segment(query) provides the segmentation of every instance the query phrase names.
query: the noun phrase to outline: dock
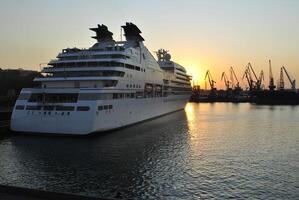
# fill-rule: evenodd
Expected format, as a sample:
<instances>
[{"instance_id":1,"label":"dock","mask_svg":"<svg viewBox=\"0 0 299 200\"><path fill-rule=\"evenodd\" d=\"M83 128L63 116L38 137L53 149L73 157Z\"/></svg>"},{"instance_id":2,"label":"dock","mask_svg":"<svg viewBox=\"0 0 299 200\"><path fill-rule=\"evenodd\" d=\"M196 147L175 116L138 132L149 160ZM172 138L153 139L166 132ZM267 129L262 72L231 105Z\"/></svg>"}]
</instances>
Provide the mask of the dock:
<instances>
[{"instance_id":1,"label":"dock","mask_svg":"<svg viewBox=\"0 0 299 200\"><path fill-rule=\"evenodd\" d=\"M62 199L83 200L118 200L122 198L107 198L95 197L80 195L68 193L64 193L56 192L41 190L25 188L18 187L12 186L0 185L0 199L11 200L53 200Z\"/></svg>"},{"instance_id":2,"label":"dock","mask_svg":"<svg viewBox=\"0 0 299 200\"><path fill-rule=\"evenodd\" d=\"M10 125L10 120L2 120L4 121L0 121L0 137L6 133L7 132L8 132Z\"/></svg>"}]
</instances>

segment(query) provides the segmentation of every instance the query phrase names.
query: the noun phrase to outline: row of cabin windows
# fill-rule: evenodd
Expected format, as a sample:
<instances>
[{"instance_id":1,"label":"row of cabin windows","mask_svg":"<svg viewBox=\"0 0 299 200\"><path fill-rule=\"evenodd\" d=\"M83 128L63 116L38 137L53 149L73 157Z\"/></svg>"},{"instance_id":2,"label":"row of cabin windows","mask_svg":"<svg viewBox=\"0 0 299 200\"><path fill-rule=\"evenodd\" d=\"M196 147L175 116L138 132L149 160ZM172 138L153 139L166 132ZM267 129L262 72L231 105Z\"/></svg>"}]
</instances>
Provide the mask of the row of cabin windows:
<instances>
[{"instance_id":1,"label":"row of cabin windows","mask_svg":"<svg viewBox=\"0 0 299 200\"><path fill-rule=\"evenodd\" d=\"M62 60L70 60L87 59L112 59L110 58L115 59L127 59L127 58L129 59L130 57L125 55L119 54L110 54L106 55L88 55L72 56L62 57L58 60L64 61Z\"/></svg>"},{"instance_id":2,"label":"row of cabin windows","mask_svg":"<svg viewBox=\"0 0 299 200\"><path fill-rule=\"evenodd\" d=\"M26 106L26 110L37 110L52 111L56 110L57 111L75 111L75 107L77 111L89 111L91 107L85 106L77 106L77 109L75 106L53 106L49 105L45 106L37 106L30 105ZM155 91L157 92L149 92L123 93L117 93L111 94L113 99L117 99L134 98L145 98L162 97L162 92L158 91L160 92ZM187 90L183 91L163 91L163 96L165 97L169 95L170 94L181 95L190 94L191 91ZM111 109L114 107L111 105L105 105L104 106L100 106L99 105L98 110L102 110ZM15 109L18 110L24 110L25 106L23 105L16 105Z\"/></svg>"},{"instance_id":3,"label":"row of cabin windows","mask_svg":"<svg viewBox=\"0 0 299 200\"><path fill-rule=\"evenodd\" d=\"M50 74L46 74L46 77L123 77L125 73L126 72L116 71L77 71L75 72L54 72Z\"/></svg>"},{"instance_id":4,"label":"row of cabin windows","mask_svg":"<svg viewBox=\"0 0 299 200\"><path fill-rule=\"evenodd\" d=\"M78 98L78 93L41 93L32 93L28 101L31 102L40 102L57 103L73 103L77 102Z\"/></svg>"},{"instance_id":5,"label":"row of cabin windows","mask_svg":"<svg viewBox=\"0 0 299 200\"><path fill-rule=\"evenodd\" d=\"M191 80L188 78L184 78L176 76L176 79L183 80L181 81L189 82Z\"/></svg>"},{"instance_id":6,"label":"row of cabin windows","mask_svg":"<svg viewBox=\"0 0 299 200\"><path fill-rule=\"evenodd\" d=\"M126 49L122 46L115 46L111 47L97 48L94 48L90 50L83 50L76 48L67 48L62 50L62 53L74 53L82 51L86 52L87 51L93 52L94 51L100 52L101 51L123 51Z\"/></svg>"},{"instance_id":7,"label":"row of cabin windows","mask_svg":"<svg viewBox=\"0 0 299 200\"><path fill-rule=\"evenodd\" d=\"M68 63L61 63L49 64L52 65L54 67L60 68L64 68L81 67L124 67L128 69L144 72L145 72L145 69L141 68L142 67L132 65L119 62L70 62Z\"/></svg>"},{"instance_id":8,"label":"row of cabin windows","mask_svg":"<svg viewBox=\"0 0 299 200\"><path fill-rule=\"evenodd\" d=\"M129 88L141 88L141 85L135 84L137 85L133 84L126 84L126 87Z\"/></svg>"},{"instance_id":9,"label":"row of cabin windows","mask_svg":"<svg viewBox=\"0 0 299 200\"><path fill-rule=\"evenodd\" d=\"M57 111L73 111L75 110L75 106L38 106L28 105L27 107L26 105L26 110L37 110L52 111L56 110ZM77 106L77 111L89 111L90 109L90 107L88 106ZM25 106L23 105L16 105L15 109L18 110L24 110L25 108Z\"/></svg>"},{"instance_id":10,"label":"row of cabin windows","mask_svg":"<svg viewBox=\"0 0 299 200\"><path fill-rule=\"evenodd\" d=\"M170 82L177 84L175 85L186 86L190 86L190 82L189 81L185 83L182 83L178 81L173 81L173 80Z\"/></svg>"},{"instance_id":11,"label":"row of cabin windows","mask_svg":"<svg viewBox=\"0 0 299 200\"><path fill-rule=\"evenodd\" d=\"M75 103L79 100L85 100L83 101L94 100L104 100L124 98L140 98L140 96L148 97L152 97L161 96L162 92L162 86L160 85L156 85L146 84L146 88L143 93L143 91L139 91L135 93L80 93L82 94L74 93L32 93L31 95L27 94L20 94L19 99L20 100L28 100L28 102L59 103ZM182 87L164 86L163 91L179 92L184 91L189 92L191 91L191 87ZM141 86L139 85L135 85L135 88L141 88ZM134 85L131 86L134 87ZM142 93L142 95L139 94Z\"/></svg>"},{"instance_id":12,"label":"row of cabin windows","mask_svg":"<svg viewBox=\"0 0 299 200\"><path fill-rule=\"evenodd\" d=\"M98 110L100 111L104 110L108 110L113 109L113 105L100 105L102 106L98 106Z\"/></svg>"},{"instance_id":13,"label":"row of cabin windows","mask_svg":"<svg viewBox=\"0 0 299 200\"><path fill-rule=\"evenodd\" d=\"M130 98L135 98L135 93L113 93L113 99L117 99Z\"/></svg>"}]
</instances>

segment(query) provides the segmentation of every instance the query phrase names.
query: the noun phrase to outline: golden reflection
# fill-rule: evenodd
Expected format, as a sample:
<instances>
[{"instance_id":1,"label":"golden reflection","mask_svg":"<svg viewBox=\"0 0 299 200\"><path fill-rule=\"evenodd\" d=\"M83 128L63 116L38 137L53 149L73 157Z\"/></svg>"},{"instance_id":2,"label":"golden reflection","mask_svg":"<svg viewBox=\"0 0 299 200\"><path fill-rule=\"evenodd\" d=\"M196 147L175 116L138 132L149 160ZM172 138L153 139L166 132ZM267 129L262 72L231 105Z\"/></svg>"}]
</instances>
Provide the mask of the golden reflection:
<instances>
[{"instance_id":1,"label":"golden reflection","mask_svg":"<svg viewBox=\"0 0 299 200\"><path fill-rule=\"evenodd\" d=\"M191 136L191 139L195 137L196 137L196 131L201 124L197 118L200 117L195 115L199 112L197 112L196 109L198 109L198 104L192 103L188 103L185 108L185 112L186 114L188 127L190 136Z\"/></svg>"},{"instance_id":2,"label":"golden reflection","mask_svg":"<svg viewBox=\"0 0 299 200\"><path fill-rule=\"evenodd\" d=\"M188 103L185 108L185 110L189 132L190 138L192 140L203 136L202 133L204 133L200 130L206 130L207 126L207 114L209 111L207 110L214 106L212 106L209 104L208 104Z\"/></svg>"}]
</instances>

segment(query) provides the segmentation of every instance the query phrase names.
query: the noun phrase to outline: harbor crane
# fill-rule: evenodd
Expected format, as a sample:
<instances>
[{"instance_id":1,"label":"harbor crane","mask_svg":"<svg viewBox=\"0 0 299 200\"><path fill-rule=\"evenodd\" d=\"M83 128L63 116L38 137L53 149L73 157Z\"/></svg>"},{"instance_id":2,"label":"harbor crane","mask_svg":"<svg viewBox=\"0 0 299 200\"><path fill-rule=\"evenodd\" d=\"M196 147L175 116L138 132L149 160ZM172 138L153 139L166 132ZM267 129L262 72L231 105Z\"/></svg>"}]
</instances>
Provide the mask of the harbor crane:
<instances>
[{"instance_id":1,"label":"harbor crane","mask_svg":"<svg viewBox=\"0 0 299 200\"><path fill-rule=\"evenodd\" d=\"M293 81L292 79L288 72L284 66L281 67L280 76L280 89L283 90L284 88L284 81L283 72L285 73L291 85L291 89L295 91L296 89L296 82L295 78Z\"/></svg>"},{"instance_id":2,"label":"harbor crane","mask_svg":"<svg viewBox=\"0 0 299 200\"><path fill-rule=\"evenodd\" d=\"M232 66L230 68L230 75L232 86L232 88L233 86L235 90L240 90L241 89L239 83L239 81L236 75ZM234 84L235 82L233 81L236 81L236 85Z\"/></svg>"},{"instance_id":3,"label":"harbor crane","mask_svg":"<svg viewBox=\"0 0 299 200\"><path fill-rule=\"evenodd\" d=\"M264 74L263 70L261 70L257 83L257 87L260 89L262 86L262 82L264 79Z\"/></svg>"},{"instance_id":4,"label":"harbor crane","mask_svg":"<svg viewBox=\"0 0 299 200\"><path fill-rule=\"evenodd\" d=\"M272 91L277 87L274 85L274 80L272 72L271 61L270 59L269 61L269 90Z\"/></svg>"},{"instance_id":5,"label":"harbor crane","mask_svg":"<svg viewBox=\"0 0 299 200\"><path fill-rule=\"evenodd\" d=\"M279 85L279 89L281 90L284 90L284 81L283 70L281 66L280 73Z\"/></svg>"},{"instance_id":6,"label":"harbor crane","mask_svg":"<svg viewBox=\"0 0 299 200\"><path fill-rule=\"evenodd\" d=\"M251 81L250 87L252 91L252 89L259 90L261 89L261 83L263 79L263 73L262 71L259 78L258 78L250 62L249 62L247 66L247 70L245 71L248 77L249 79L250 77L250 83ZM254 80L253 79L251 74L253 74Z\"/></svg>"},{"instance_id":7,"label":"harbor crane","mask_svg":"<svg viewBox=\"0 0 299 200\"><path fill-rule=\"evenodd\" d=\"M213 79L211 74L209 70L208 69L205 76L205 80L206 82L207 77L210 85L211 90L216 90L216 88L214 86L215 82L216 83Z\"/></svg>"},{"instance_id":8,"label":"harbor crane","mask_svg":"<svg viewBox=\"0 0 299 200\"><path fill-rule=\"evenodd\" d=\"M248 66L249 70L252 72L257 83L258 79L257 76L250 62L249 61Z\"/></svg>"},{"instance_id":9,"label":"harbor crane","mask_svg":"<svg viewBox=\"0 0 299 200\"><path fill-rule=\"evenodd\" d=\"M248 81L249 90L252 91L254 86L253 87L254 82L252 78L252 76L249 68L247 67L245 70L245 71L242 78L243 80L246 76L247 83Z\"/></svg>"},{"instance_id":10,"label":"harbor crane","mask_svg":"<svg viewBox=\"0 0 299 200\"><path fill-rule=\"evenodd\" d=\"M221 81L224 81L224 83L226 87L227 91L228 90L232 89L230 87L230 82L225 72L223 72L221 77Z\"/></svg>"}]
</instances>

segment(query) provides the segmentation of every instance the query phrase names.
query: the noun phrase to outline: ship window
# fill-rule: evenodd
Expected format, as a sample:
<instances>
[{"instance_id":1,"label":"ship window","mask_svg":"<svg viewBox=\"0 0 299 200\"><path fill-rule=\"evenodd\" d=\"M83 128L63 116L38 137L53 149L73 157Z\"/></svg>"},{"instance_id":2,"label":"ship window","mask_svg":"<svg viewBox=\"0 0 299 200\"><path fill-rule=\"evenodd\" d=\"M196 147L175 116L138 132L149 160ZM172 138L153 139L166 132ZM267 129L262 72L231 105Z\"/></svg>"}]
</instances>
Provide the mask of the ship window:
<instances>
[{"instance_id":1,"label":"ship window","mask_svg":"<svg viewBox=\"0 0 299 200\"><path fill-rule=\"evenodd\" d=\"M117 93L113 93L113 99L117 99L118 98L118 94Z\"/></svg>"},{"instance_id":2,"label":"ship window","mask_svg":"<svg viewBox=\"0 0 299 200\"><path fill-rule=\"evenodd\" d=\"M140 67L136 66L135 65L135 69L138 71L140 71Z\"/></svg>"},{"instance_id":3,"label":"ship window","mask_svg":"<svg viewBox=\"0 0 299 200\"><path fill-rule=\"evenodd\" d=\"M89 111L90 109L90 107L86 106L78 106L77 109L77 111Z\"/></svg>"},{"instance_id":4,"label":"ship window","mask_svg":"<svg viewBox=\"0 0 299 200\"><path fill-rule=\"evenodd\" d=\"M44 106L43 110L44 109L45 110L49 110L50 111L54 110L54 106Z\"/></svg>"},{"instance_id":5,"label":"ship window","mask_svg":"<svg viewBox=\"0 0 299 200\"><path fill-rule=\"evenodd\" d=\"M64 93L60 94L54 93L33 93L30 98L29 101L30 102L40 102L55 103L59 103L68 102L72 103L73 102L77 102L78 94L72 94Z\"/></svg>"},{"instance_id":6,"label":"ship window","mask_svg":"<svg viewBox=\"0 0 299 200\"><path fill-rule=\"evenodd\" d=\"M108 108L111 109L113 108L113 105L109 105Z\"/></svg>"},{"instance_id":7,"label":"ship window","mask_svg":"<svg viewBox=\"0 0 299 200\"><path fill-rule=\"evenodd\" d=\"M88 93L81 93L79 97L79 100L98 100L111 99L113 98L113 94L101 93L96 94Z\"/></svg>"},{"instance_id":8,"label":"ship window","mask_svg":"<svg viewBox=\"0 0 299 200\"><path fill-rule=\"evenodd\" d=\"M107 110L108 109L108 105L104 105L104 110Z\"/></svg>"},{"instance_id":9,"label":"ship window","mask_svg":"<svg viewBox=\"0 0 299 200\"><path fill-rule=\"evenodd\" d=\"M18 100L28 100L30 98L30 94L28 93L21 93L18 98Z\"/></svg>"},{"instance_id":10,"label":"ship window","mask_svg":"<svg viewBox=\"0 0 299 200\"><path fill-rule=\"evenodd\" d=\"M25 106L23 105L17 105L16 108L16 110L24 110Z\"/></svg>"},{"instance_id":11,"label":"ship window","mask_svg":"<svg viewBox=\"0 0 299 200\"><path fill-rule=\"evenodd\" d=\"M74 106L56 106L56 110L59 111L74 111Z\"/></svg>"},{"instance_id":12,"label":"ship window","mask_svg":"<svg viewBox=\"0 0 299 200\"><path fill-rule=\"evenodd\" d=\"M98 106L98 110L103 110L103 106Z\"/></svg>"},{"instance_id":13,"label":"ship window","mask_svg":"<svg viewBox=\"0 0 299 200\"><path fill-rule=\"evenodd\" d=\"M41 110L41 106L28 106L27 105L26 110Z\"/></svg>"}]
</instances>

